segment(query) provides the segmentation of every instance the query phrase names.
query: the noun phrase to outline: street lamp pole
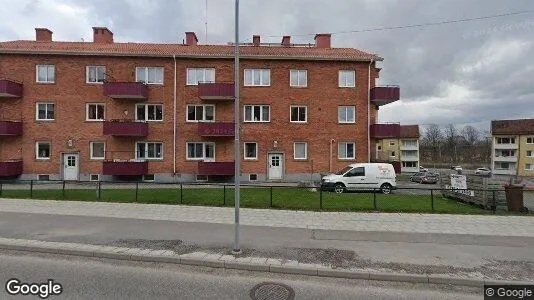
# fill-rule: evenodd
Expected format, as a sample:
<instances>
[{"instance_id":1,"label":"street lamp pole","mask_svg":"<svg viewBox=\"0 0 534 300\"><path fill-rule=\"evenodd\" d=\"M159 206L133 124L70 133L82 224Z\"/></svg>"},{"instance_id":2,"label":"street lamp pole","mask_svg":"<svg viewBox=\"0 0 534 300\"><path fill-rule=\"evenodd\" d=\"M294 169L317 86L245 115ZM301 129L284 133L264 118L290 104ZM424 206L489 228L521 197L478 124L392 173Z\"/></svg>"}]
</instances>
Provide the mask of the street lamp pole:
<instances>
[{"instance_id":1,"label":"street lamp pole","mask_svg":"<svg viewBox=\"0 0 534 300\"><path fill-rule=\"evenodd\" d=\"M241 252L239 241L239 227L240 221L239 217L240 201L240 112L239 89L240 85L239 46L239 0L235 0L235 37L234 70L234 74L235 106L234 111L235 115L234 118L235 122L234 161L235 162L234 179L235 189L234 187L235 211L235 217L234 230L235 236L233 250L233 254L240 254Z\"/></svg>"}]
</instances>

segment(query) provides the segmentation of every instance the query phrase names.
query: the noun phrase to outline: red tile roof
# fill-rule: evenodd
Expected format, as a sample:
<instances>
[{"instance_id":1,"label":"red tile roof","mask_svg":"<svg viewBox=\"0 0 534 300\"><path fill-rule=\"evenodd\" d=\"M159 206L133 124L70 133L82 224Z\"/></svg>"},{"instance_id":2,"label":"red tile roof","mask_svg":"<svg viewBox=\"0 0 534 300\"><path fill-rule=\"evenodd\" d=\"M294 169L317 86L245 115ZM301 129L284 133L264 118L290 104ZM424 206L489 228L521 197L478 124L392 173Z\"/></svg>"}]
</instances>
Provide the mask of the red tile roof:
<instances>
[{"instance_id":1,"label":"red tile roof","mask_svg":"<svg viewBox=\"0 0 534 300\"><path fill-rule=\"evenodd\" d=\"M518 119L516 120L495 120L491 122L491 130L493 135L515 135L530 134L534 134L534 119Z\"/></svg>"},{"instance_id":2,"label":"red tile roof","mask_svg":"<svg viewBox=\"0 0 534 300\"><path fill-rule=\"evenodd\" d=\"M175 55L179 57L214 58L233 58L235 48L231 45L197 45L193 46L180 44L125 43L114 43L108 44L88 42L64 42L56 41L50 42L18 40L12 41L0 42L0 53L48 54L77 55L120 56L138 56L171 57ZM333 60L363 61L382 60L381 57L352 48L316 48L312 45L308 47L284 47L262 46L242 46L240 49L242 58L277 59Z\"/></svg>"},{"instance_id":3,"label":"red tile roof","mask_svg":"<svg viewBox=\"0 0 534 300\"><path fill-rule=\"evenodd\" d=\"M420 138L419 127L418 125L401 125L400 128L400 138Z\"/></svg>"}]
</instances>

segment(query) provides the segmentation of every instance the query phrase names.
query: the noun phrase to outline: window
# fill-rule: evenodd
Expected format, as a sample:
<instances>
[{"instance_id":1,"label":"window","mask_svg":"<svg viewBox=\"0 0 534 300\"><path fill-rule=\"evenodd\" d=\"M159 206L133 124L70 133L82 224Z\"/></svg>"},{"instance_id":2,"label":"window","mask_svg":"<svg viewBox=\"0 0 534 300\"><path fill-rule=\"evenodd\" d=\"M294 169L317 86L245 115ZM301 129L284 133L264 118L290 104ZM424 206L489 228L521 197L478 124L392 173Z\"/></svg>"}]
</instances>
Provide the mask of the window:
<instances>
[{"instance_id":1,"label":"window","mask_svg":"<svg viewBox=\"0 0 534 300\"><path fill-rule=\"evenodd\" d=\"M163 159L163 144L160 142L137 142L136 149L136 158L139 159L152 159L156 160L159 159Z\"/></svg>"},{"instance_id":2,"label":"window","mask_svg":"<svg viewBox=\"0 0 534 300\"><path fill-rule=\"evenodd\" d=\"M215 81L215 69L213 68L189 68L188 67L186 77L187 75L187 85L196 85L200 82L201 83L205 82L210 83L214 83Z\"/></svg>"},{"instance_id":3,"label":"window","mask_svg":"<svg viewBox=\"0 0 534 300\"><path fill-rule=\"evenodd\" d=\"M137 104L136 107L136 120L141 121L162 121L163 119L163 105L161 104Z\"/></svg>"},{"instance_id":4,"label":"window","mask_svg":"<svg viewBox=\"0 0 534 300\"><path fill-rule=\"evenodd\" d=\"M247 86L270 86L270 70L268 69L245 69L244 72L244 85Z\"/></svg>"},{"instance_id":5,"label":"window","mask_svg":"<svg viewBox=\"0 0 534 300\"><path fill-rule=\"evenodd\" d=\"M355 106L339 106L338 109L338 122L341 123L355 123Z\"/></svg>"},{"instance_id":6,"label":"window","mask_svg":"<svg viewBox=\"0 0 534 300\"><path fill-rule=\"evenodd\" d=\"M295 142L294 145L294 159L307 159L307 143L305 142Z\"/></svg>"},{"instance_id":7,"label":"window","mask_svg":"<svg viewBox=\"0 0 534 300\"><path fill-rule=\"evenodd\" d=\"M515 138L496 138L497 144L515 144Z\"/></svg>"},{"instance_id":8,"label":"window","mask_svg":"<svg viewBox=\"0 0 534 300\"><path fill-rule=\"evenodd\" d=\"M55 104L53 103L37 103L36 106L36 119L39 120L54 120L55 118L55 112L54 114L55 108Z\"/></svg>"},{"instance_id":9,"label":"window","mask_svg":"<svg viewBox=\"0 0 534 300\"><path fill-rule=\"evenodd\" d=\"M495 152L495 156L498 157L511 157L515 156L515 150L496 150Z\"/></svg>"},{"instance_id":10,"label":"window","mask_svg":"<svg viewBox=\"0 0 534 300\"><path fill-rule=\"evenodd\" d=\"M258 158L258 147L257 143L253 142L247 142L245 143L244 144L244 159L247 160L254 160Z\"/></svg>"},{"instance_id":11,"label":"window","mask_svg":"<svg viewBox=\"0 0 534 300\"><path fill-rule=\"evenodd\" d=\"M340 142L338 145L338 158L341 159L354 159L355 157L355 143L353 142Z\"/></svg>"},{"instance_id":12,"label":"window","mask_svg":"<svg viewBox=\"0 0 534 300\"><path fill-rule=\"evenodd\" d=\"M103 104L87 104L86 107L86 120L89 121L103 121L105 118L105 105Z\"/></svg>"},{"instance_id":13,"label":"window","mask_svg":"<svg viewBox=\"0 0 534 300\"><path fill-rule=\"evenodd\" d=\"M136 70L136 81L138 82L142 82L148 84L163 84L163 67L137 67Z\"/></svg>"},{"instance_id":14,"label":"window","mask_svg":"<svg viewBox=\"0 0 534 300\"><path fill-rule=\"evenodd\" d=\"M526 143L529 144L534 144L534 137L527 137L526 139Z\"/></svg>"},{"instance_id":15,"label":"window","mask_svg":"<svg viewBox=\"0 0 534 300\"><path fill-rule=\"evenodd\" d=\"M307 121L307 107L305 106L291 106L290 109L290 120L291 122L304 123Z\"/></svg>"},{"instance_id":16,"label":"window","mask_svg":"<svg viewBox=\"0 0 534 300\"><path fill-rule=\"evenodd\" d=\"M36 145L36 159L42 160L46 160L50 159L51 151L51 147L50 142L37 142Z\"/></svg>"},{"instance_id":17,"label":"window","mask_svg":"<svg viewBox=\"0 0 534 300\"><path fill-rule=\"evenodd\" d=\"M55 66L53 65L37 65L36 70L36 82L41 83L54 83L55 81Z\"/></svg>"},{"instance_id":18,"label":"window","mask_svg":"<svg viewBox=\"0 0 534 300\"><path fill-rule=\"evenodd\" d=\"M307 70L290 70L290 86L293 87L307 87Z\"/></svg>"},{"instance_id":19,"label":"window","mask_svg":"<svg viewBox=\"0 0 534 300\"><path fill-rule=\"evenodd\" d=\"M534 157L534 151L530 150L529 150L527 151L526 152L526 156L529 157Z\"/></svg>"},{"instance_id":20,"label":"window","mask_svg":"<svg viewBox=\"0 0 534 300\"><path fill-rule=\"evenodd\" d=\"M102 83L105 81L106 77L106 68L103 66L87 66L86 69L86 83Z\"/></svg>"},{"instance_id":21,"label":"window","mask_svg":"<svg viewBox=\"0 0 534 300\"><path fill-rule=\"evenodd\" d=\"M208 176L206 175L196 175L196 181L199 182L207 182L208 180Z\"/></svg>"},{"instance_id":22,"label":"window","mask_svg":"<svg viewBox=\"0 0 534 300\"><path fill-rule=\"evenodd\" d=\"M104 159L105 157L105 143L103 142L90 142L90 158L93 159Z\"/></svg>"},{"instance_id":23,"label":"window","mask_svg":"<svg viewBox=\"0 0 534 300\"><path fill-rule=\"evenodd\" d=\"M391 156L395 156L396 154L395 150L394 152L393 150L391 153Z\"/></svg>"},{"instance_id":24,"label":"window","mask_svg":"<svg viewBox=\"0 0 534 300\"><path fill-rule=\"evenodd\" d=\"M213 105L187 105L187 113L186 117L188 122L213 122L215 119L215 106Z\"/></svg>"},{"instance_id":25,"label":"window","mask_svg":"<svg viewBox=\"0 0 534 300\"><path fill-rule=\"evenodd\" d=\"M257 181L258 179L258 178L257 174L249 174L249 181Z\"/></svg>"},{"instance_id":26,"label":"window","mask_svg":"<svg viewBox=\"0 0 534 300\"><path fill-rule=\"evenodd\" d=\"M395 141L390 141L389 145L391 146L395 146Z\"/></svg>"},{"instance_id":27,"label":"window","mask_svg":"<svg viewBox=\"0 0 534 300\"><path fill-rule=\"evenodd\" d=\"M355 87L355 71L347 70L340 70L338 76L339 74L339 87Z\"/></svg>"},{"instance_id":28,"label":"window","mask_svg":"<svg viewBox=\"0 0 534 300\"><path fill-rule=\"evenodd\" d=\"M245 105L244 113L245 115L245 119L244 117L245 122L269 122L270 120L270 106L266 105Z\"/></svg>"},{"instance_id":29,"label":"window","mask_svg":"<svg viewBox=\"0 0 534 300\"><path fill-rule=\"evenodd\" d=\"M37 180L42 181L49 181L50 179L50 175L48 174L40 174L37 176Z\"/></svg>"},{"instance_id":30,"label":"window","mask_svg":"<svg viewBox=\"0 0 534 300\"><path fill-rule=\"evenodd\" d=\"M526 171L530 170L534 170L534 165L532 164L526 164L525 166L525 170L528 170Z\"/></svg>"},{"instance_id":31,"label":"window","mask_svg":"<svg viewBox=\"0 0 534 300\"><path fill-rule=\"evenodd\" d=\"M417 140L402 140L402 146L405 147L417 147Z\"/></svg>"},{"instance_id":32,"label":"window","mask_svg":"<svg viewBox=\"0 0 534 300\"><path fill-rule=\"evenodd\" d=\"M213 160L215 159L215 143L209 142L191 142L186 145L187 150L187 154L186 159L191 160L200 160L204 159Z\"/></svg>"},{"instance_id":33,"label":"window","mask_svg":"<svg viewBox=\"0 0 534 300\"><path fill-rule=\"evenodd\" d=\"M365 176L365 167L358 167L354 168L345 174L344 177L352 177L361 176Z\"/></svg>"},{"instance_id":34,"label":"window","mask_svg":"<svg viewBox=\"0 0 534 300\"><path fill-rule=\"evenodd\" d=\"M155 181L155 175L153 174L147 174L143 175L143 181Z\"/></svg>"},{"instance_id":35,"label":"window","mask_svg":"<svg viewBox=\"0 0 534 300\"><path fill-rule=\"evenodd\" d=\"M409 168L416 168L417 166L417 162L415 161L403 161L402 163L402 167Z\"/></svg>"},{"instance_id":36,"label":"window","mask_svg":"<svg viewBox=\"0 0 534 300\"><path fill-rule=\"evenodd\" d=\"M99 181L100 179L100 174L90 174L90 181Z\"/></svg>"}]
</instances>

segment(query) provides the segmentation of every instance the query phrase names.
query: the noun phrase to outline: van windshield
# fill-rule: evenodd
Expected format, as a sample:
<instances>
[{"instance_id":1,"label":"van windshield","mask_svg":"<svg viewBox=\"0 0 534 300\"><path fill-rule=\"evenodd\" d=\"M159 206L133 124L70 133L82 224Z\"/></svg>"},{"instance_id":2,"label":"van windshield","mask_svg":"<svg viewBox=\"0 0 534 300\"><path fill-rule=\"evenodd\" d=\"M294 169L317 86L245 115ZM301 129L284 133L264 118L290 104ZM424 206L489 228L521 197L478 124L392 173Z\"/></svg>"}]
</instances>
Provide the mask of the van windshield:
<instances>
[{"instance_id":1,"label":"van windshield","mask_svg":"<svg viewBox=\"0 0 534 300\"><path fill-rule=\"evenodd\" d=\"M346 167L334 174L338 175L342 175L346 173L347 172L353 168L349 166Z\"/></svg>"}]
</instances>

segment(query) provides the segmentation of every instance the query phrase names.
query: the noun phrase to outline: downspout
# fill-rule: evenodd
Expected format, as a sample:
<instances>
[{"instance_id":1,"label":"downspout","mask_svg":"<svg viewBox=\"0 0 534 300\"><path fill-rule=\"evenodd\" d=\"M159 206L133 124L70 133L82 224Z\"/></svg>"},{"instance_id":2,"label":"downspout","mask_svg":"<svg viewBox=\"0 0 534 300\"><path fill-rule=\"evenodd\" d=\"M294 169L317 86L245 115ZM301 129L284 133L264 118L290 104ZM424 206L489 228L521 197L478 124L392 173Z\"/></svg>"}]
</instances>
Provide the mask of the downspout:
<instances>
[{"instance_id":1,"label":"downspout","mask_svg":"<svg viewBox=\"0 0 534 300\"><path fill-rule=\"evenodd\" d=\"M371 66L374 61L371 58L368 70L368 84L367 88L368 92L367 105L367 120L368 122L366 132L367 130L367 142L368 158L368 162L370 162L371 149L370 148L371 145L370 140L370 116L371 112L370 95L370 91L371 87L370 83L371 79Z\"/></svg>"},{"instance_id":2,"label":"downspout","mask_svg":"<svg viewBox=\"0 0 534 300\"><path fill-rule=\"evenodd\" d=\"M173 177L175 177L176 173L176 146L177 128L176 117L177 111L176 113L177 95L177 70L176 57L173 53L174 67L174 89L173 110Z\"/></svg>"},{"instance_id":3,"label":"downspout","mask_svg":"<svg viewBox=\"0 0 534 300\"><path fill-rule=\"evenodd\" d=\"M329 163L329 172L332 173L332 164L333 148L333 142L336 140L332 139L330 141L330 145L329 149L330 147Z\"/></svg>"}]
</instances>

